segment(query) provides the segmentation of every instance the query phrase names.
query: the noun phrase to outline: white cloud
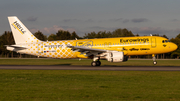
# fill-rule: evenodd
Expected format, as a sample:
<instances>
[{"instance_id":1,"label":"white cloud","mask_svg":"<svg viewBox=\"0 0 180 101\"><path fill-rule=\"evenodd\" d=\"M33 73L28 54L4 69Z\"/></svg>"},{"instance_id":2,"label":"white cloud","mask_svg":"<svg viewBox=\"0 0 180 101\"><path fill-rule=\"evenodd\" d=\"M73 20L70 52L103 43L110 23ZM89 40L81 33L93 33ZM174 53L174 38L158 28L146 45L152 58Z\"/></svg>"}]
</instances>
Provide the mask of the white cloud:
<instances>
[{"instance_id":1,"label":"white cloud","mask_svg":"<svg viewBox=\"0 0 180 101\"><path fill-rule=\"evenodd\" d=\"M42 29L39 29L33 28L29 30L33 33L34 33L38 31L38 30L42 32L43 34L47 35L54 34L58 32L58 30L63 30L68 31L72 33L72 32L76 30L73 28L66 28L66 29L61 27L57 25L55 25L51 27L46 27Z\"/></svg>"}]
</instances>

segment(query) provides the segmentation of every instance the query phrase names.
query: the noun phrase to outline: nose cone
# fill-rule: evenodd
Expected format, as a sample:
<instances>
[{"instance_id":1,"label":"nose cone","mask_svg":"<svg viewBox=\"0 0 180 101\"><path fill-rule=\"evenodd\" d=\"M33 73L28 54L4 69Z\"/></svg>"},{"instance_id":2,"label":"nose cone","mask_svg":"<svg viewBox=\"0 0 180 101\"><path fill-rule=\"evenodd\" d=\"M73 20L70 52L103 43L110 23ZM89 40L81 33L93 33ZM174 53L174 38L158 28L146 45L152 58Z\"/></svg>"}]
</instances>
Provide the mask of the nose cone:
<instances>
[{"instance_id":1,"label":"nose cone","mask_svg":"<svg viewBox=\"0 0 180 101\"><path fill-rule=\"evenodd\" d=\"M170 46L170 48L173 52L174 51L179 47L175 44L173 42Z\"/></svg>"}]
</instances>

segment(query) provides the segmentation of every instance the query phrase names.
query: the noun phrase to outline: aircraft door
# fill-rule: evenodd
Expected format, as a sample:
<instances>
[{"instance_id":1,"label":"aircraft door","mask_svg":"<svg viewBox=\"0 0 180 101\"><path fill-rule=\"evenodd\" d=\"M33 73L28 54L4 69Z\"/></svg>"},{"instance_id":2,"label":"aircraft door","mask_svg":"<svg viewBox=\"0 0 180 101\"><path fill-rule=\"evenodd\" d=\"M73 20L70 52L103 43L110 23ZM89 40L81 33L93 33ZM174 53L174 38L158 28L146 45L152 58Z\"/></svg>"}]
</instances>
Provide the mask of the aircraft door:
<instances>
[{"instance_id":1,"label":"aircraft door","mask_svg":"<svg viewBox=\"0 0 180 101\"><path fill-rule=\"evenodd\" d=\"M42 53L43 53L43 42L39 43L38 42L38 46L37 49L39 54Z\"/></svg>"},{"instance_id":2,"label":"aircraft door","mask_svg":"<svg viewBox=\"0 0 180 101\"><path fill-rule=\"evenodd\" d=\"M156 47L156 38L151 38L151 47L154 48Z\"/></svg>"}]
</instances>

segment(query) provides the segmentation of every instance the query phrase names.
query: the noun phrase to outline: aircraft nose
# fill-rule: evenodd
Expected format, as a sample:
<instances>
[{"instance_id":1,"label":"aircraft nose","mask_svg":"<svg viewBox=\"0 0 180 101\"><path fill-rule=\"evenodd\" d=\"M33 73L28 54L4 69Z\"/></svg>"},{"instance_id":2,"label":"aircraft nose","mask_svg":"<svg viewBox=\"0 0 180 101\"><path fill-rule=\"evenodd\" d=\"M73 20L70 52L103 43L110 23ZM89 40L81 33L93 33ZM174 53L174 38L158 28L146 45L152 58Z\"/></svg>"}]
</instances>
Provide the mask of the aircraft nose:
<instances>
[{"instance_id":1,"label":"aircraft nose","mask_svg":"<svg viewBox=\"0 0 180 101\"><path fill-rule=\"evenodd\" d=\"M176 44L172 43L173 44L169 47L173 50L171 51L175 51L178 47Z\"/></svg>"}]
</instances>

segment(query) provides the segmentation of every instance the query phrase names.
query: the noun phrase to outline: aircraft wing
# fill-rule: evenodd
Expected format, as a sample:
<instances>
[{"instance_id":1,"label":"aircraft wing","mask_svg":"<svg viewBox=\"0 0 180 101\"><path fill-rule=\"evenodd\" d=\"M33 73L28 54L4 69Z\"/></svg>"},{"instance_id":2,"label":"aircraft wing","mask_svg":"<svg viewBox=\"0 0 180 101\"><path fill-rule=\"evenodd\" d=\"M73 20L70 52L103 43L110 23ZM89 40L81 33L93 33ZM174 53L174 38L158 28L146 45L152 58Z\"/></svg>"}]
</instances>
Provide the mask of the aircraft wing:
<instances>
[{"instance_id":1,"label":"aircraft wing","mask_svg":"<svg viewBox=\"0 0 180 101\"><path fill-rule=\"evenodd\" d=\"M95 56L102 53L107 52L107 50L99 49L95 49L86 47L76 46L66 46L72 49L71 50L75 51L76 52L81 52L81 54L87 53L86 54L86 56L90 56L93 55Z\"/></svg>"}]
</instances>

